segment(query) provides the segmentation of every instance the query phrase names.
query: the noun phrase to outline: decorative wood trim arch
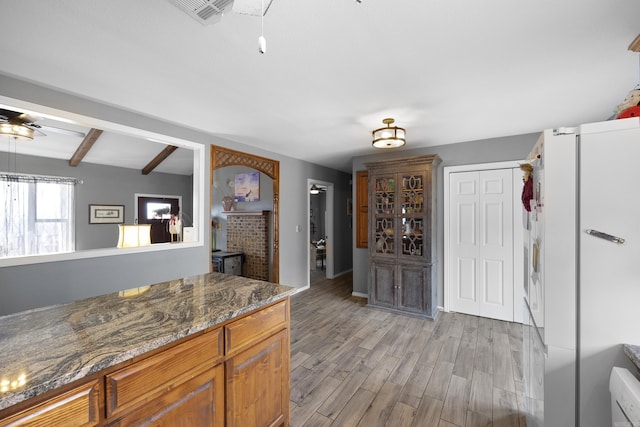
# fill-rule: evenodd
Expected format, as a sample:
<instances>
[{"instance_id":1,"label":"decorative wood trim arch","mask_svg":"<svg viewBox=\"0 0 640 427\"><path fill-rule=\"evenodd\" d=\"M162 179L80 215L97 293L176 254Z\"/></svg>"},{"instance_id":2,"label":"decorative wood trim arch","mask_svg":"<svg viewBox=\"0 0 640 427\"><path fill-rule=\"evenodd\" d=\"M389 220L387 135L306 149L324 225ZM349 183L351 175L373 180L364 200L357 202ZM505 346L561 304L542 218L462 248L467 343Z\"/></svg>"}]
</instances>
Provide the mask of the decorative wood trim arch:
<instances>
[{"instance_id":1,"label":"decorative wood trim arch","mask_svg":"<svg viewBox=\"0 0 640 427\"><path fill-rule=\"evenodd\" d=\"M257 170L265 174L271 178L273 182L273 262L272 272L273 274L272 281L279 284L279 161L274 160L214 145L211 145L211 162L210 185L210 192L213 192L213 171L219 168L229 166L247 166ZM213 194L211 194L210 200L213 201ZM210 213L212 210L212 206L210 206Z\"/></svg>"}]
</instances>

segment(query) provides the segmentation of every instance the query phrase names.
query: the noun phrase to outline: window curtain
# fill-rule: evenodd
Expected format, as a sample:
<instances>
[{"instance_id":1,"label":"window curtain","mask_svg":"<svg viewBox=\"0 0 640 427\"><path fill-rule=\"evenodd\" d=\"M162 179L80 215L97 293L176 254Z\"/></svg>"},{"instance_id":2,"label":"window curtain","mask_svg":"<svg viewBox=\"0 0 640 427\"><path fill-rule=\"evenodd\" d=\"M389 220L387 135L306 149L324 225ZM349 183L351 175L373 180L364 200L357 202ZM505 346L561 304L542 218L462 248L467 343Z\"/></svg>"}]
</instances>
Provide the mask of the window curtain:
<instances>
[{"instance_id":1,"label":"window curtain","mask_svg":"<svg viewBox=\"0 0 640 427\"><path fill-rule=\"evenodd\" d=\"M53 177L7 173L0 173L0 251L0 257L13 257L31 255L70 252L75 250L74 237L74 218L75 204L74 193L76 181L74 178Z\"/></svg>"}]
</instances>

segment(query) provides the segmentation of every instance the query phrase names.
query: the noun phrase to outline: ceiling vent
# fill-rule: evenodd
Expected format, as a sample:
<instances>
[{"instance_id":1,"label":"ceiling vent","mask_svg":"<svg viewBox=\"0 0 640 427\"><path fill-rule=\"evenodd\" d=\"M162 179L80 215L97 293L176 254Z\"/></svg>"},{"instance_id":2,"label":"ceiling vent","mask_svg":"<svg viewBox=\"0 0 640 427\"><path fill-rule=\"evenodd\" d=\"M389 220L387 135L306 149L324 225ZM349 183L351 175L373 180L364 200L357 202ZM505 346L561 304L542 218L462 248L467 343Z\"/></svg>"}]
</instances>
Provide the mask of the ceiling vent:
<instances>
[{"instance_id":1,"label":"ceiling vent","mask_svg":"<svg viewBox=\"0 0 640 427\"><path fill-rule=\"evenodd\" d=\"M194 19L204 25L209 25L218 22L221 16L233 7L233 0L168 0L173 4L185 12Z\"/></svg>"}]
</instances>

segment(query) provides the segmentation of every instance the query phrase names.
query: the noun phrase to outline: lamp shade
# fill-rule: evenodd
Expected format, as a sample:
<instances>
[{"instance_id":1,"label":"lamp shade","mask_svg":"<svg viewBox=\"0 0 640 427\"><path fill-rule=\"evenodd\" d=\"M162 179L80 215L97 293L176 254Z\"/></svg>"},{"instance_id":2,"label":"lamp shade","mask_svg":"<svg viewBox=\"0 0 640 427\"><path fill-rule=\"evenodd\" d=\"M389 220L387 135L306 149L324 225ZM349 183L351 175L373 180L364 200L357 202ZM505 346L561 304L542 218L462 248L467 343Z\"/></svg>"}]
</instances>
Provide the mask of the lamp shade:
<instances>
[{"instance_id":1,"label":"lamp shade","mask_svg":"<svg viewBox=\"0 0 640 427\"><path fill-rule=\"evenodd\" d=\"M388 126L377 129L372 132L373 139L372 144L375 148L396 148L404 146L406 142L405 139L405 129L395 126L390 126L396 121L392 118L385 118L382 122Z\"/></svg>"},{"instance_id":2,"label":"lamp shade","mask_svg":"<svg viewBox=\"0 0 640 427\"><path fill-rule=\"evenodd\" d=\"M32 140L34 137L34 131L30 128L26 126L20 124L10 123L0 123L0 135L7 135L19 139Z\"/></svg>"},{"instance_id":3,"label":"lamp shade","mask_svg":"<svg viewBox=\"0 0 640 427\"><path fill-rule=\"evenodd\" d=\"M149 224L144 224L140 225L118 225L119 233L117 248L126 248L147 246L151 245L150 231L151 225Z\"/></svg>"}]
</instances>

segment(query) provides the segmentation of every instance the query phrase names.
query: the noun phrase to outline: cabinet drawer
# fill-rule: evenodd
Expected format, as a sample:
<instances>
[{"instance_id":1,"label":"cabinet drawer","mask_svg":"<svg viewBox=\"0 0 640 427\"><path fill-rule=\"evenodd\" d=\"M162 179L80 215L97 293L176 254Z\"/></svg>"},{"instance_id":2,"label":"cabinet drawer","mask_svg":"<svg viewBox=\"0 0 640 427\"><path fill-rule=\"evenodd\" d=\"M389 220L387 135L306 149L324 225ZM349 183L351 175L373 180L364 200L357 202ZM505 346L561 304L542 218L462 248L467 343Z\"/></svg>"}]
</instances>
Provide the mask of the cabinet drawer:
<instances>
[{"instance_id":1,"label":"cabinet drawer","mask_svg":"<svg viewBox=\"0 0 640 427\"><path fill-rule=\"evenodd\" d=\"M119 415L134 407L150 401L159 395L178 386L205 369L209 369L222 360L223 352L222 328L219 328L129 366L106 376L106 409L108 417Z\"/></svg>"},{"instance_id":2,"label":"cabinet drawer","mask_svg":"<svg viewBox=\"0 0 640 427\"><path fill-rule=\"evenodd\" d=\"M251 345L264 338L285 327L288 323L288 307L286 301L283 301L237 320L225 326L226 346L226 354L234 353L241 350L248 345Z\"/></svg>"},{"instance_id":3,"label":"cabinet drawer","mask_svg":"<svg viewBox=\"0 0 640 427\"><path fill-rule=\"evenodd\" d=\"M98 425L100 418L100 403L102 399L100 380L95 380L71 390L32 408L8 418L0 420L0 427L9 426L16 427L20 426L39 427L62 426L77 426L88 427Z\"/></svg>"},{"instance_id":4,"label":"cabinet drawer","mask_svg":"<svg viewBox=\"0 0 640 427\"><path fill-rule=\"evenodd\" d=\"M108 424L109 427L170 426L192 426L223 427L225 410L224 387L224 365L220 364L213 368L203 372L145 404L128 413L122 417Z\"/></svg>"}]
</instances>

